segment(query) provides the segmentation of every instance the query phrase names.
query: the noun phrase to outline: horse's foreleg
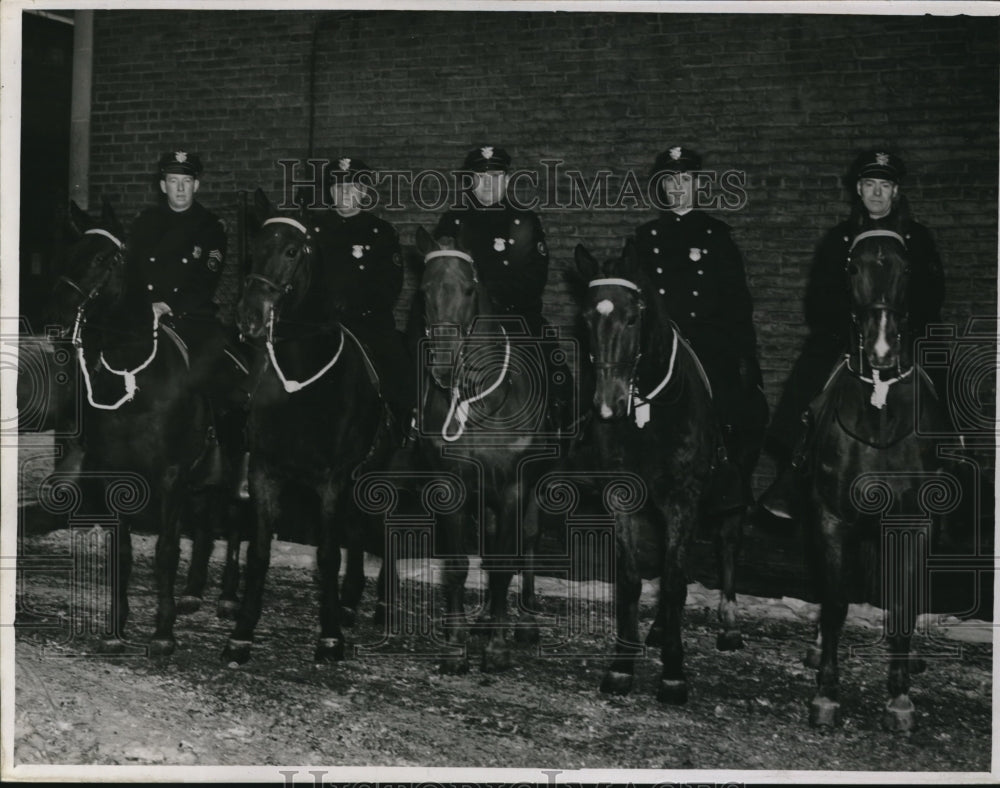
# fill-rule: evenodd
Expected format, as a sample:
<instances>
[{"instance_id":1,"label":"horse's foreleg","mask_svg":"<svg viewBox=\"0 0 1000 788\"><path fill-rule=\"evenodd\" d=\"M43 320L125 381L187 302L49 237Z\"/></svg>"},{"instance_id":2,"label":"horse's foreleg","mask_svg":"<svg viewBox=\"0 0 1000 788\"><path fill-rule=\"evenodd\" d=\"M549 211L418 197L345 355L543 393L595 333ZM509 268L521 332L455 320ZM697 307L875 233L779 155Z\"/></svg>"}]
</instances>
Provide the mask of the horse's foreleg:
<instances>
[{"instance_id":1,"label":"horse's foreleg","mask_svg":"<svg viewBox=\"0 0 1000 788\"><path fill-rule=\"evenodd\" d=\"M377 599L373 621L377 627L382 627L387 637L391 630L390 611L399 608L401 588L396 559L389 551L385 551L377 581Z\"/></svg>"},{"instance_id":2,"label":"horse's foreleg","mask_svg":"<svg viewBox=\"0 0 1000 788\"><path fill-rule=\"evenodd\" d=\"M244 520L254 515L247 501L238 501L223 508L226 519L226 547L225 562L222 576L220 596L217 606L217 617L224 619L235 619L238 609L238 594L240 574L239 562Z\"/></svg>"},{"instance_id":3,"label":"horse's foreleg","mask_svg":"<svg viewBox=\"0 0 1000 788\"><path fill-rule=\"evenodd\" d=\"M627 694L632 686L636 661L643 652L638 633L638 608L641 591L641 580L635 560L633 531L634 525L628 515L620 515L616 524L616 537L615 541L616 555L615 603L617 630L614 659L602 678L600 689L601 693Z\"/></svg>"},{"instance_id":4,"label":"horse's foreleg","mask_svg":"<svg viewBox=\"0 0 1000 788\"><path fill-rule=\"evenodd\" d=\"M161 502L160 515L160 531L156 542L154 565L158 601L155 630L149 646L151 654L167 655L173 652L176 646L173 630L176 616L174 593L180 550L180 514L186 490L176 468L172 468L167 471L163 485L165 491Z\"/></svg>"},{"instance_id":5,"label":"horse's foreleg","mask_svg":"<svg viewBox=\"0 0 1000 788\"><path fill-rule=\"evenodd\" d=\"M111 654L124 652L125 646L125 632L129 614L128 588L133 564L133 555L131 539L130 526L127 520L120 520L115 530L116 548L113 566L109 567L112 606L110 618L111 630L103 635L100 647L101 652Z\"/></svg>"},{"instance_id":6,"label":"horse's foreleg","mask_svg":"<svg viewBox=\"0 0 1000 788\"><path fill-rule=\"evenodd\" d=\"M343 626L353 626L356 619L356 612L362 598L366 580L364 570L364 549L358 545L352 545L347 548L347 562L340 597L341 619Z\"/></svg>"},{"instance_id":7,"label":"horse's foreleg","mask_svg":"<svg viewBox=\"0 0 1000 788\"><path fill-rule=\"evenodd\" d=\"M255 527L248 545L245 571L246 583L244 598L236 617L236 624L223 651L222 660L232 665L243 664L249 660L254 631L261 615L263 595L270 558L272 532L279 515L279 484L268 479L260 468L251 469L250 479L251 495L255 503Z\"/></svg>"},{"instance_id":8,"label":"horse's foreleg","mask_svg":"<svg viewBox=\"0 0 1000 788\"><path fill-rule=\"evenodd\" d=\"M916 715L914 706L909 697L911 665L914 661L910 654L911 639L917 618L919 601L922 595L917 585L920 580L917 567L921 553L919 539L915 537L909 540L901 539L892 544L896 549L883 554L883 573L891 572L899 580L890 590L890 595L886 603L888 607L888 624L887 637L889 652L888 684L889 698L883 714L883 726L889 731L908 732L916 726Z\"/></svg>"},{"instance_id":9,"label":"horse's foreleg","mask_svg":"<svg viewBox=\"0 0 1000 788\"><path fill-rule=\"evenodd\" d=\"M459 516L439 517L438 525L447 536L442 542L447 545L445 549L446 556L443 561L443 575L446 613L443 621L444 639L447 646L453 653L443 658L440 663L440 672L448 674L460 674L468 671L469 664L466 641L467 637L467 623L465 619L464 594L469 565L468 555L460 554L462 539L463 517Z\"/></svg>"},{"instance_id":10,"label":"horse's foreleg","mask_svg":"<svg viewBox=\"0 0 1000 788\"><path fill-rule=\"evenodd\" d=\"M185 585L177 605L177 613L182 614L194 613L200 608L208 575L208 566L213 546L213 525L220 517L220 508L214 488L207 488L202 490L194 491L189 495L183 510L191 522L192 534L192 555Z\"/></svg>"},{"instance_id":11,"label":"horse's foreleg","mask_svg":"<svg viewBox=\"0 0 1000 788\"><path fill-rule=\"evenodd\" d=\"M489 630L488 638L482 657L481 669L485 672L498 672L508 669L511 665L511 650L506 641L506 631L509 625L507 597L513 570L505 569L488 570L489 612L492 625Z\"/></svg>"},{"instance_id":12,"label":"horse's foreleg","mask_svg":"<svg viewBox=\"0 0 1000 788\"><path fill-rule=\"evenodd\" d=\"M342 615L339 585L339 572L341 563L340 532L337 521L339 490L334 489L332 484L328 484L322 493L320 517L320 536L317 553L320 587L320 632L314 656L315 663L337 662L344 659L346 645L341 626ZM354 562L360 562L363 577L363 550L354 547Z\"/></svg>"},{"instance_id":13,"label":"horse's foreleg","mask_svg":"<svg viewBox=\"0 0 1000 788\"><path fill-rule=\"evenodd\" d=\"M743 535L743 521L746 515L746 508L741 508L722 515L716 535L716 553L721 579L720 599L718 613L721 630L717 637L717 648L724 651L737 650L744 647L737 617L738 608L736 598L736 563Z\"/></svg>"},{"instance_id":14,"label":"horse's foreleg","mask_svg":"<svg viewBox=\"0 0 1000 788\"><path fill-rule=\"evenodd\" d=\"M844 531L847 526L828 511L823 511L820 520L820 547L823 557L823 570L820 621L820 663L817 675L817 692L810 704L809 722L814 726L831 726L840 724L838 649L840 633L848 611L848 601L844 578Z\"/></svg>"},{"instance_id":15,"label":"horse's foreleg","mask_svg":"<svg viewBox=\"0 0 1000 788\"><path fill-rule=\"evenodd\" d=\"M536 615L534 561L536 547L540 539L540 517L539 508L532 489L528 494L521 543L524 561L521 571L521 590L519 600L519 616L514 632L515 640L522 643L534 644L539 641L539 632Z\"/></svg>"},{"instance_id":16,"label":"horse's foreleg","mask_svg":"<svg viewBox=\"0 0 1000 788\"><path fill-rule=\"evenodd\" d=\"M659 607L662 614L663 630L661 649L662 671L657 697L660 702L679 705L688 700L688 687L683 667L684 652L682 638L682 620L687 591L686 578L680 559L680 546L668 539L660 583Z\"/></svg>"}]
</instances>

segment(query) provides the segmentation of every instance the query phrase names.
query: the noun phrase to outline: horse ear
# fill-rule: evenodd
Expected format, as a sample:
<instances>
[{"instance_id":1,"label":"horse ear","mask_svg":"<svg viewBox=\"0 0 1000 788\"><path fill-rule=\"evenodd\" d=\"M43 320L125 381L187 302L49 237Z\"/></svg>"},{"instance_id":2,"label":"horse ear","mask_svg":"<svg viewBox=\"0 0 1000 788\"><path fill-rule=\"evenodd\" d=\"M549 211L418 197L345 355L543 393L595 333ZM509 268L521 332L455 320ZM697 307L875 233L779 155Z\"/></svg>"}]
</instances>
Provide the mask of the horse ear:
<instances>
[{"instance_id":1,"label":"horse ear","mask_svg":"<svg viewBox=\"0 0 1000 788\"><path fill-rule=\"evenodd\" d=\"M80 208L75 201L70 200L70 212L69 216L70 224L77 235L81 235L87 230L91 229L94 225L94 223L87 213Z\"/></svg>"},{"instance_id":2,"label":"horse ear","mask_svg":"<svg viewBox=\"0 0 1000 788\"><path fill-rule=\"evenodd\" d=\"M576 265L576 269L581 279L588 282L594 279L598 278L598 262L582 244L577 244L574 251L574 257Z\"/></svg>"},{"instance_id":3,"label":"horse ear","mask_svg":"<svg viewBox=\"0 0 1000 788\"><path fill-rule=\"evenodd\" d=\"M102 196L102 207L100 225L116 236L120 236L123 232L123 228L117 217L109 199L105 196Z\"/></svg>"},{"instance_id":4,"label":"horse ear","mask_svg":"<svg viewBox=\"0 0 1000 788\"><path fill-rule=\"evenodd\" d=\"M418 226L416 233L416 246L422 258L437 248L437 244L431 236L423 226Z\"/></svg>"},{"instance_id":5,"label":"horse ear","mask_svg":"<svg viewBox=\"0 0 1000 788\"><path fill-rule=\"evenodd\" d=\"M253 211L254 217L260 225L264 223L263 222L274 214L273 206L262 189L259 186L254 193L254 207Z\"/></svg>"}]
</instances>

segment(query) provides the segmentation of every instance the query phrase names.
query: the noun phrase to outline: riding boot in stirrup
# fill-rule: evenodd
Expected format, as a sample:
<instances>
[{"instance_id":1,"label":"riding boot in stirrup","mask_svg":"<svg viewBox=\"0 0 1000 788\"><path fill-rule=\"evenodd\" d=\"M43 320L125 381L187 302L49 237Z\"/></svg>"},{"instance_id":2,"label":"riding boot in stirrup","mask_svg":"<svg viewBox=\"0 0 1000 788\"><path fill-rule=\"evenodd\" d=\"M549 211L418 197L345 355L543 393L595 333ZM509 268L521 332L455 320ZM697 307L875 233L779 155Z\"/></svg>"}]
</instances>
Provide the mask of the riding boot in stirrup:
<instances>
[{"instance_id":1,"label":"riding boot in stirrup","mask_svg":"<svg viewBox=\"0 0 1000 788\"><path fill-rule=\"evenodd\" d=\"M758 506L776 518L783 520L793 520L793 510L800 482L800 472L804 465L812 430L812 420L808 411L802 416L803 428L795 447L791 463L780 472L775 480L759 498Z\"/></svg>"},{"instance_id":2,"label":"riding boot in stirrup","mask_svg":"<svg viewBox=\"0 0 1000 788\"><path fill-rule=\"evenodd\" d=\"M235 493L238 500L248 500L250 496L249 491L249 483L248 479L250 452L244 452L241 458Z\"/></svg>"}]
</instances>

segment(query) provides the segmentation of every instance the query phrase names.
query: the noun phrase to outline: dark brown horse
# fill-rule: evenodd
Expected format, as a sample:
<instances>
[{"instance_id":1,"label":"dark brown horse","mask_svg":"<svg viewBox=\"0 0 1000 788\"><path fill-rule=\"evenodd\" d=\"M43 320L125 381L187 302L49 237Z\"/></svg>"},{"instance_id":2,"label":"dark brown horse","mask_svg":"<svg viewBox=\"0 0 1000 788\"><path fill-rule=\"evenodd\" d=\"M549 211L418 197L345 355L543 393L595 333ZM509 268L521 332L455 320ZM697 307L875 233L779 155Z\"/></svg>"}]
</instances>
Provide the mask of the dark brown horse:
<instances>
[{"instance_id":1,"label":"dark brown horse","mask_svg":"<svg viewBox=\"0 0 1000 788\"><path fill-rule=\"evenodd\" d=\"M591 356L595 374L593 440L602 471L634 475L642 480L641 500L615 512L615 592L618 635L614 660L602 679L601 692L627 694L631 688L636 663L644 650L638 633L638 609L642 577L659 577L659 606L647 645L660 644L663 668L658 693L660 702L679 704L687 701L688 687L684 672L681 626L687 588L685 557L694 531L708 511L710 492L721 436L706 378L693 352L680 336L639 264L632 245L628 244L622 257L600 264L580 244L576 249L576 263L583 290L583 318L588 329ZM740 515L715 523L722 570L723 592L720 608L723 630L717 643L720 649L740 648L742 644L736 620L734 567Z\"/></svg>"},{"instance_id":2,"label":"dark brown horse","mask_svg":"<svg viewBox=\"0 0 1000 788\"><path fill-rule=\"evenodd\" d=\"M156 628L149 646L150 653L169 654L176 648L173 629L177 609L173 592L179 557L180 513L196 479L193 468L204 451L211 416L203 398L193 386L183 343L172 340L143 292L129 284L120 227L107 205L102 222L93 222L74 206L74 219L84 228L52 295L49 318L72 328L70 340L77 358L83 404L81 491L86 513L101 517L104 502L116 513L126 515L122 521L115 520L117 554L112 571L113 630L104 636L105 651L122 651L129 608L127 591L132 565L131 528L137 519L147 520L158 537L154 563L157 597ZM194 566L202 568L201 578L195 568L188 586L202 584L212 541L206 523L196 523Z\"/></svg>"},{"instance_id":3,"label":"dark brown horse","mask_svg":"<svg viewBox=\"0 0 1000 788\"><path fill-rule=\"evenodd\" d=\"M301 509L313 512L312 532L318 539L317 559L320 584L320 632L315 654L316 662L340 661L346 655L342 626L343 604L356 605L364 583L361 551L383 554L384 534L372 519L359 514L352 499L353 482L362 468L385 466L392 448L387 409L369 372L361 347L340 325L334 304L344 295L331 292L306 216L279 215L258 189L255 208L260 227L252 239L252 269L238 307L238 326L246 337L264 342L253 388L248 429L250 456L250 493L256 512L256 526L247 551L245 595L222 658L238 665L249 660L254 631L262 611L262 596L269 563L272 535L281 514L286 490L315 504ZM342 544L348 547L349 565L342 597L338 583Z\"/></svg>"},{"instance_id":4,"label":"dark brown horse","mask_svg":"<svg viewBox=\"0 0 1000 788\"><path fill-rule=\"evenodd\" d=\"M420 449L430 468L459 475L467 493L465 504L437 517L434 552L443 558L446 607L445 640L454 652L440 662L443 673L461 673L468 669L464 591L469 565L468 554L481 555L488 578L486 625L488 636L480 664L484 671L502 671L511 665L511 654L505 635L510 625L507 596L514 573L522 571L521 616L514 630L515 638L528 642L537 640L532 560L539 531L537 502L531 492L537 480L558 456L558 448L542 436L546 407L543 360L539 343L528 335L523 323L496 318L488 293L471 256L446 238L436 243L422 227L417 232L417 246L424 259L420 288L423 303L425 335L420 402Z\"/></svg>"},{"instance_id":5,"label":"dark brown horse","mask_svg":"<svg viewBox=\"0 0 1000 788\"><path fill-rule=\"evenodd\" d=\"M803 515L817 551L821 592L820 654L816 694L810 705L810 723L816 726L836 725L840 722L838 644L849 603L849 579L855 569L870 574L868 586L889 583L895 590L883 601L888 610L885 632L889 653L889 699L882 719L887 728L904 731L913 728L916 713L908 695L914 662L909 653L920 598L929 578L921 556L938 539L940 518L958 499L956 478L944 473L934 445L916 434L914 424L935 425L945 432L941 412L929 381L913 364L907 319L908 253L903 236L888 230L873 230L856 236L846 263L845 286L849 289L857 347L836 369L814 409L816 421L809 451L807 492ZM882 558L862 568L864 551Z\"/></svg>"}]
</instances>

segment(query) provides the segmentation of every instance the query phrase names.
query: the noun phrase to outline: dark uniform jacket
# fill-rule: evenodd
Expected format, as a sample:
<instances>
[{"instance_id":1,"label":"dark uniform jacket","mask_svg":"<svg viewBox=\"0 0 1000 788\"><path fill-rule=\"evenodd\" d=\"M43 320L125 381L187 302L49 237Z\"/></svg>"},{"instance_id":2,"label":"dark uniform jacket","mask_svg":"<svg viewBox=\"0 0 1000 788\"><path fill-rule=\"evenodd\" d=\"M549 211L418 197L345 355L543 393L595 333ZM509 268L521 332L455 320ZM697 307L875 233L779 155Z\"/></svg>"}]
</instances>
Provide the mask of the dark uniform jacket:
<instances>
[{"instance_id":1,"label":"dark uniform jacket","mask_svg":"<svg viewBox=\"0 0 1000 788\"><path fill-rule=\"evenodd\" d=\"M859 227L850 220L841 222L826 235L820 245L810 277L805 306L807 323L816 339L835 356L848 350L851 339L851 301L845 269L852 239L861 231L875 229L897 229L899 222L891 215L880 220L867 220ZM942 264L929 230L913 220L903 220L901 234L905 240L910 261L909 302L911 335L915 338L923 337L927 324L939 321L944 295L944 278Z\"/></svg>"},{"instance_id":2,"label":"dark uniform jacket","mask_svg":"<svg viewBox=\"0 0 1000 788\"><path fill-rule=\"evenodd\" d=\"M176 317L210 318L215 316L218 307L212 300L222 268L227 246L225 227L220 219L196 201L188 210L180 213L173 211L165 204L145 210L135 220L128 243L129 270L134 283L147 292L150 302L167 302Z\"/></svg>"},{"instance_id":3,"label":"dark uniform jacket","mask_svg":"<svg viewBox=\"0 0 1000 788\"><path fill-rule=\"evenodd\" d=\"M532 211L517 209L503 203L496 207L474 207L450 210L442 216L433 234L435 238L454 237L474 259L480 276L498 312L502 314L520 315L527 320L529 329L534 335L539 333L542 320L542 295L547 281L549 260L545 237L539 218Z\"/></svg>"},{"instance_id":4,"label":"dark uniform jacket","mask_svg":"<svg viewBox=\"0 0 1000 788\"><path fill-rule=\"evenodd\" d=\"M700 211L692 211L682 216L669 211L638 228L635 236L638 259L663 300L669 315L696 352L712 384L714 399L726 421L741 421L742 390L760 385L760 374L756 359L756 336L752 318L753 306L746 280L742 255L732 239L728 225Z\"/></svg>"},{"instance_id":5,"label":"dark uniform jacket","mask_svg":"<svg viewBox=\"0 0 1000 788\"><path fill-rule=\"evenodd\" d=\"M365 211L345 219L332 210L317 216L317 242L325 275L335 296L335 305L345 325L357 335L395 330L394 308L403 284L402 256L398 235L391 224Z\"/></svg>"}]
</instances>

